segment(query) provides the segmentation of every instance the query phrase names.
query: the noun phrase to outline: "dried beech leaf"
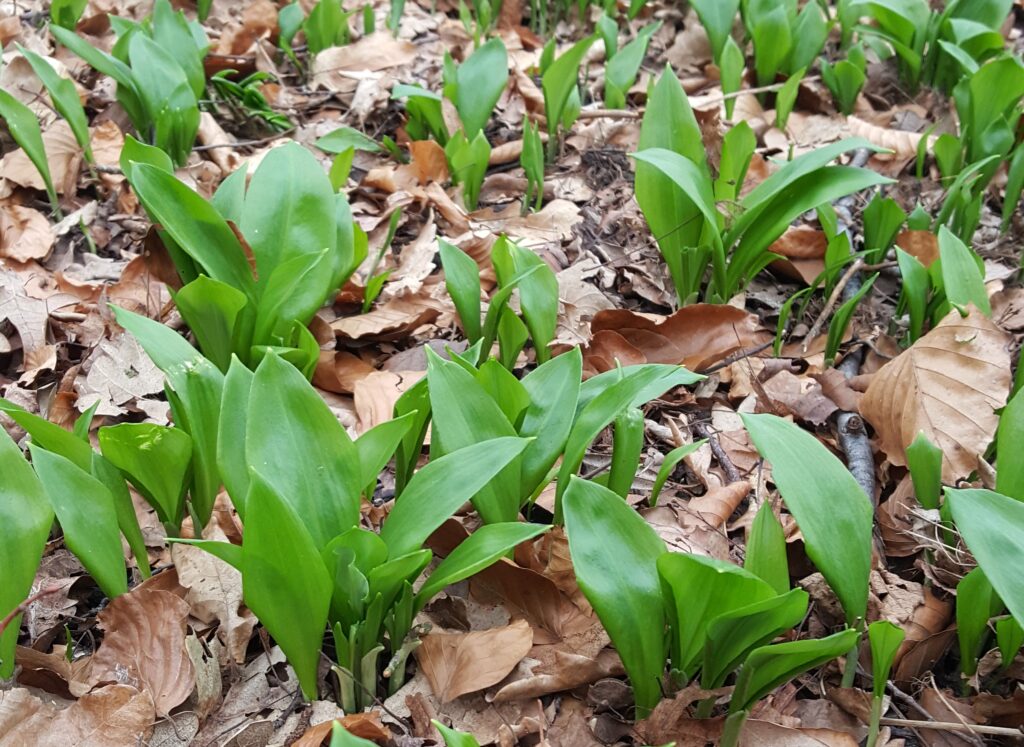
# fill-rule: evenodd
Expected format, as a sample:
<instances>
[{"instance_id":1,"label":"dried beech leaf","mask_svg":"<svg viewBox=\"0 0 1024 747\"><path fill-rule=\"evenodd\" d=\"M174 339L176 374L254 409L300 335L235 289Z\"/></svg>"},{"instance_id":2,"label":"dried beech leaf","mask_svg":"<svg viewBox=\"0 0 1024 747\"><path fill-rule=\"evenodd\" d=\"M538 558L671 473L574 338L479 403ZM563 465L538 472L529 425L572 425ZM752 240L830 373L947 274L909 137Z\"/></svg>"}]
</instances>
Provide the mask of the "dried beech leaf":
<instances>
[{"instance_id":1,"label":"dried beech leaf","mask_svg":"<svg viewBox=\"0 0 1024 747\"><path fill-rule=\"evenodd\" d=\"M769 247L769 251L791 259L820 259L824 257L828 241L823 231L807 227L791 227Z\"/></svg>"},{"instance_id":2,"label":"dried beech leaf","mask_svg":"<svg viewBox=\"0 0 1024 747\"><path fill-rule=\"evenodd\" d=\"M939 251L937 237L933 232L925 230L904 230L899 233L896 239L896 244L902 249L920 261L926 268L939 258Z\"/></svg>"},{"instance_id":3,"label":"dried beech leaf","mask_svg":"<svg viewBox=\"0 0 1024 747\"><path fill-rule=\"evenodd\" d=\"M26 744L35 747L67 747L71 745L87 745L91 747L122 747L146 742L156 714L150 695L131 686L118 684L107 686L84 695L76 701L60 706L40 699L24 688L18 688L0 693L0 747L19 747Z\"/></svg>"},{"instance_id":4,"label":"dried beech leaf","mask_svg":"<svg viewBox=\"0 0 1024 747\"><path fill-rule=\"evenodd\" d=\"M894 151L891 155L885 153L884 158L895 160L911 159L916 157L918 146L923 136L919 133L892 129L873 124L855 116L848 116L847 121L850 134L854 137L861 137L880 147ZM935 141L935 136L929 138L929 145Z\"/></svg>"},{"instance_id":5,"label":"dried beech leaf","mask_svg":"<svg viewBox=\"0 0 1024 747\"><path fill-rule=\"evenodd\" d=\"M55 232L44 214L29 207L18 205L4 205L0 210L0 257L5 257L22 263L34 260L42 260L48 256L56 238Z\"/></svg>"},{"instance_id":6,"label":"dried beech leaf","mask_svg":"<svg viewBox=\"0 0 1024 747\"><path fill-rule=\"evenodd\" d=\"M507 676L531 649L533 642L533 630L524 619L503 627L462 634L440 633L426 635L416 652L416 656L436 695L444 703L463 695L483 689L499 682Z\"/></svg>"},{"instance_id":7,"label":"dried beech leaf","mask_svg":"<svg viewBox=\"0 0 1024 747\"><path fill-rule=\"evenodd\" d=\"M971 474L977 468L977 460L993 440L998 421L995 410L1005 404L1011 378L1008 336L979 311L972 308L968 317L961 317L954 309L939 325L875 374L861 403L861 413L875 429L880 447L892 463L899 466L906 465L905 449L922 430L943 452L943 482L950 484Z\"/></svg>"},{"instance_id":8,"label":"dried beech leaf","mask_svg":"<svg viewBox=\"0 0 1024 747\"><path fill-rule=\"evenodd\" d=\"M116 598L98 615L99 627L106 632L102 644L92 657L81 681L71 683L72 693L80 695L101 684L110 683L128 684L149 694L158 714L164 715L188 698L195 684L195 672L185 644L189 605L173 593L139 588Z\"/></svg>"}]
</instances>

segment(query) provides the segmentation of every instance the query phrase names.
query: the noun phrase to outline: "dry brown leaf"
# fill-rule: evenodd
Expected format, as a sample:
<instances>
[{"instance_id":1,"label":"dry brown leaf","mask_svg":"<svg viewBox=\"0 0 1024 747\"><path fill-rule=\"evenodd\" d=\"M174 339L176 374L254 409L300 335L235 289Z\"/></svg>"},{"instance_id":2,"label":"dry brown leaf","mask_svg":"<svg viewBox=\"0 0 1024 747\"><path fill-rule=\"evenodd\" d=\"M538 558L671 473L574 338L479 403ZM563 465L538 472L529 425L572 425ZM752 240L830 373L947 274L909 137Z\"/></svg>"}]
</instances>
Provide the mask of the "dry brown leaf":
<instances>
[{"instance_id":1,"label":"dry brown leaf","mask_svg":"<svg viewBox=\"0 0 1024 747\"><path fill-rule=\"evenodd\" d=\"M5 257L20 262L27 262L33 260L41 260L47 257L56 239L55 232L44 214L26 206L12 204L0 207L0 257Z\"/></svg>"},{"instance_id":2,"label":"dry brown leaf","mask_svg":"<svg viewBox=\"0 0 1024 747\"><path fill-rule=\"evenodd\" d=\"M430 140L422 140L409 143L411 162L420 185L425 185L431 181L446 182L449 175L447 160L444 150L437 142Z\"/></svg>"},{"instance_id":3,"label":"dry brown leaf","mask_svg":"<svg viewBox=\"0 0 1024 747\"><path fill-rule=\"evenodd\" d=\"M129 684L148 694L158 714L165 715L190 696L195 683L195 673L185 645L188 604L173 593L158 590L136 589L115 599L97 617L105 636L99 649L92 657L80 680L71 683L72 694L82 695L98 685L109 683Z\"/></svg>"},{"instance_id":4,"label":"dry brown leaf","mask_svg":"<svg viewBox=\"0 0 1024 747\"><path fill-rule=\"evenodd\" d=\"M909 474L903 477L892 494L878 509L878 522L885 553L887 557L907 557L915 555L921 546L921 540L914 536L915 522L911 512L915 506L912 481Z\"/></svg>"},{"instance_id":5,"label":"dry brown leaf","mask_svg":"<svg viewBox=\"0 0 1024 747\"><path fill-rule=\"evenodd\" d=\"M180 584L188 589L185 599L193 616L206 623L219 622L218 635L222 640L229 654L236 663L241 664L245 661L246 649L257 621L251 611L244 606L241 574L237 569L215 556L192 545L175 543L171 548L171 554L178 576ZM203 532L204 539L226 541L227 537L216 524L209 524Z\"/></svg>"},{"instance_id":6,"label":"dry brown leaf","mask_svg":"<svg viewBox=\"0 0 1024 747\"><path fill-rule=\"evenodd\" d=\"M943 483L952 484L974 472L979 457L993 440L998 421L995 410L1005 404L1011 378L1008 336L979 311L972 308L967 318L953 310L935 328L875 374L861 403L861 413L875 429L880 447L893 465L906 465L905 449L922 430L943 452Z\"/></svg>"},{"instance_id":7,"label":"dry brown leaf","mask_svg":"<svg viewBox=\"0 0 1024 747\"><path fill-rule=\"evenodd\" d=\"M920 695L920 704L935 720L950 723L975 723L970 705L962 702L949 691L940 692L932 687L926 687ZM922 731L921 737L926 747L965 747L978 744L978 740L951 731L927 729Z\"/></svg>"},{"instance_id":8,"label":"dry brown leaf","mask_svg":"<svg viewBox=\"0 0 1024 747\"><path fill-rule=\"evenodd\" d=\"M847 119L850 135L863 138L882 148L893 151L887 158L895 160L911 159L916 158L918 147L924 134L892 129L873 124L856 116L849 116ZM936 137L932 135L929 139L929 148L934 142Z\"/></svg>"},{"instance_id":9,"label":"dry brown leaf","mask_svg":"<svg viewBox=\"0 0 1024 747\"><path fill-rule=\"evenodd\" d=\"M413 241L402 248L395 271L390 275L382 295L385 298L399 297L418 293L424 284L424 280L435 271L435 260L438 250L436 223L428 221Z\"/></svg>"},{"instance_id":10,"label":"dry brown leaf","mask_svg":"<svg viewBox=\"0 0 1024 747\"><path fill-rule=\"evenodd\" d=\"M317 54L311 66L313 88L323 88L343 93L355 92L359 80L366 78L371 73L407 64L414 59L416 47L408 41L394 38L390 33L376 32L348 45L328 48Z\"/></svg>"},{"instance_id":11,"label":"dry brown leaf","mask_svg":"<svg viewBox=\"0 0 1024 747\"><path fill-rule=\"evenodd\" d=\"M368 338L379 340L393 340L403 337L420 325L434 320L440 312L421 297L416 296L409 298L394 298L364 314L359 314L334 320L330 325L338 336L354 340Z\"/></svg>"},{"instance_id":12,"label":"dry brown leaf","mask_svg":"<svg viewBox=\"0 0 1024 747\"><path fill-rule=\"evenodd\" d=\"M802 728L789 727L759 719L748 719L743 727L741 742L745 747L804 747L858 747L859 743L850 733L830 729Z\"/></svg>"},{"instance_id":13,"label":"dry brown leaf","mask_svg":"<svg viewBox=\"0 0 1024 747\"><path fill-rule=\"evenodd\" d=\"M448 702L462 695L474 692L498 683L507 676L531 649L533 642L533 630L524 619L503 627L467 633L438 633L426 635L416 653L417 660L428 679L434 692L442 702Z\"/></svg>"},{"instance_id":14,"label":"dry brown leaf","mask_svg":"<svg viewBox=\"0 0 1024 747\"><path fill-rule=\"evenodd\" d=\"M61 119L54 122L42 135L47 161L54 186L58 194L64 194L73 191L83 153L66 121ZM10 152L0 160L0 174L3 179L20 186L42 191L46 188L41 176L24 151L20 148Z\"/></svg>"},{"instance_id":15,"label":"dry brown leaf","mask_svg":"<svg viewBox=\"0 0 1024 747\"><path fill-rule=\"evenodd\" d=\"M762 386L762 391L770 398L773 403L781 406L780 410L787 411L799 419L820 426L838 409L835 403L824 394L821 384L809 376L798 376L783 369L767 380Z\"/></svg>"},{"instance_id":16,"label":"dry brown leaf","mask_svg":"<svg viewBox=\"0 0 1024 747\"><path fill-rule=\"evenodd\" d=\"M78 407L83 411L99 400L98 415L123 415L131 405L140 406L141 401L163 391L164 374L157 368L132 335L125 333L113 340L103 340L93 352L87 362L87 375L76 382L75 387L79 394Z\"/></svg>"},{"instance_id":17,"label":"dry brown leaf","mask_svg":"<svg viewBox=\"0 0 1024 747\"><path fill-rule=\"evenodd\" d=\"M322 350L312 380L313 384L318 388L337 393L352 394L357 382L374 372L374 367L352 353L345 351L326 351Z\"/></svg>"},{"instance_id":18,"label":"dry brown leaf","mask_svg":"<svg viewBox=\"0 0 1024 747\"><path fill-rule=\"evenodd\" d=\"M916 606L908 620L900 622L906 633L906 637L894 660L893 679L904 684L914 681L924 673L930 671L947 650L955 637L955 626L950 625L953 613L953 603L940 598L927 586L923 586L921 602Z\"/></svg>"},{"instance_id":19,"label":"dry brown leaf","mask_svg":"<svg viewBox=\"0 0 1024 747\"><path fill-rule=\"evenodd\" d=\"M791 259L819 259L824 257L828 241L823 231L807 227L790 227L769 247L769 251Z\"/></svg>"},{"instance_id":20,"label":"dry brown leaf","mask_svg":"<svg viewBox=\"0 0 1024 747\"><path fill-rule=\"evenodd\" d=\"M769 338L762 330L757 317L733 306L705 304L696 304L682 308L670 316L662 318L639 314L623 309L600 310L591 321L593 341L584 352L584 372L590 375L615 368L615 357L622 359L623 364L637 362L680 364L696 371L720 361L735 351L755 346ZM593 349L596 344L601 354L596 354Z\"/></svg>"},{"instance_id":21,"label":"dry brown leaf","mask_svg":"<svg viewBox=\"0 0 1024 747\"><path fill-rule=\"evenodd\" d=\"M118 684L107 686L87 694L76 701L59 705L41 700L26 689L20 688L0 692L0 747L67 747L74 745L93 747L121 747L143 743L148 737L156 714L150 695L127 685Z\"/></svg>"},{"instance_id":22,"label":"dry brown leaf","mask_svg":"<svg viewBox=\"0 0 1024 747\"><path fill-rule=\"evenodd\" d=\"M426 371L407 372L373 371L355 382L353 388L355 409L358 420L360 433L364 433L371 428L392 418L393 409L397 399L424 375Z\"/></svg>"},{"instance_id":23,"label":"dry brown leaf","mask_svg":"<svg viewBox=\"0 0 1024 747\"><path fill-rule=\"evenodd\" d=\"M936 235L930 230L904 230L899 233L896 239L896 243L900 248L920 261L926 268L939 258L939 249Z\"/></svg>"},{"instance_id":24,"label":"dry brown leaf","mask_svg":"<svg viewBox=\"0 0 1024 747\"><path fill-rule=\"evenodd\" d=\"M750 490L750 485L745 479L724 486L711 488L706 494L691 499L686 505L687 511L692 516L684 516L684 526L691 523L709 528L717 528L726 524L739 505L746 497Z\"/></svg>"},{"instance_id":25,"label":"dry brown leaf","mask_svg":"<svg viewBox=\"0 0 1024 747\"><path fill-rule=\"evenodd\" d=\"M314 725L307 729L299 739L292 743L292 747L320 747L333 731L334 724L338 723L348 732L359 738L374 741L383 744L390 740L391 734L381 723L379 714L373 712L350 714L338 719L331 719Z\"/></svg>"}]
</instances>

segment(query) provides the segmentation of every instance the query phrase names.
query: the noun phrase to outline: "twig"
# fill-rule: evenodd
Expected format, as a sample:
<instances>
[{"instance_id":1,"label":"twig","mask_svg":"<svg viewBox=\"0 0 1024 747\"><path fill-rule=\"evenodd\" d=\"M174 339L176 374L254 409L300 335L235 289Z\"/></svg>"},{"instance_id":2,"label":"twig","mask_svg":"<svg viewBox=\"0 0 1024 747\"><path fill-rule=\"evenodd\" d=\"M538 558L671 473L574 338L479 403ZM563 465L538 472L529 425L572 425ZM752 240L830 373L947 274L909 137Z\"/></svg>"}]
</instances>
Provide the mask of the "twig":
<instances>
[{"instance_id":1,"label":"twig","mask_svg":"<svg viewBox=\"0 0 1024 747\"><path fill-rule=\"evenodd\" d=\"M872 502L877 507L875 500L874 460L870 440L867 434L863 419L856 413L843 411L839 413L837 420L838 438L841 447L846 456L848 469Z\"/></svg>"},{"instance_id":2,"label":"twig","mask_svg":"<svg viewBox=\"0 0 1024 747\"><path fill-rule=\"evenodd\" d=\"M228 148L251 147L263 145L274 141L294 132L296 128L293 127L287 130L282 131L266 137L258 139L194 146L192 150L195 152L200 152L222 148Z\"/></svg>"},{"instance_id":3,"label":"twig","mask_svg":"<svg viewBox=\"0 0 1024 747\"><path fill-rule=\"evenodd\" d=\"M744 349L739 350L731 354L718 363L706 368L695 372L702 375L706 375L713 373L734 363L756 354L770 347L774 344L772 340L752 348Z\"/></svg>"},{"instance_id":4,"label":"twig","mask_svg":"<svg viewBox=\"0 0 1024 747\"><path fill-rule=\"evenodd\" d=\"M739 481L743 479L738 470L726 453L722 447L715 433L705 423L695 423L693 427L699 436L707 439L710 447L712 451L730 484Z\"/></svg>"},{"instance_id":5,"label":"twig","mask_svg":"<svg viewBox=\"0 0 1024 747\"><path fill-rule=\"evenodd\" d=\"M859 258L853 262L840 279L830 295L824 307L806 335L802 344L802 352L806 353L812 340L819 334L824 323L838 302L847 285L864 266L863 260Z\"/></svg>"},{"instance_id":6,"label":"twig","mask_svg":"<svg viewBox=\"0 0 1024 747\"><path fill-rule=\"evenodd\" d=\"M910 720L882 717L879 722L881 725L960 732L965 732L974 734L1013 737L1020 738L1024 737L1024 731L1015 728L943 722L918 720Z\"/></svg>"},{"instance_id":7,"label":"twig","mask_svg":"<svg viewBox=\"0 0 1024 747\"><path fill-rule=\"evenodd\" d=\"M59 585L50 585L31 595L5 616L0 622L0 635L2 635L6 629L17 616L24 613L32 603L46 596L62 591L65 586Z\"/></svg>"}]
</instances>

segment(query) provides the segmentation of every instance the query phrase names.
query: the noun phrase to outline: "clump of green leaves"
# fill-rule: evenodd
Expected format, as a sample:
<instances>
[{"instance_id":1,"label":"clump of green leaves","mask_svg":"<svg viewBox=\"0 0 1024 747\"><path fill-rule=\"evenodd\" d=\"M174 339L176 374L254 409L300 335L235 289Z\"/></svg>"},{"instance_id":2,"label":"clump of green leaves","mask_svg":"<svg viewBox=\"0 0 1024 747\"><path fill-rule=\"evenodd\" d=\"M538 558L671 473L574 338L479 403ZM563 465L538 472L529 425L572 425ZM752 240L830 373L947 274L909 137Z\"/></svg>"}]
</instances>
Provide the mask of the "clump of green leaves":
<instances>
[{"instance_id":1,"label":"clump of green leaves","mask_svg":"<svg viewBox=\"0 0 1024 747\"><path fill-rule=\"evenodd\" d=\"M59 75L45 58L19 45L17 50L27 59L36 75L47 90L54 108L67 122L78 144L83 149L85 158L88 163L94 163L86 115L73 82L69 79Z\"/></svg>"},{"instance_id":2,"label":"clump of green leaves","mask_svg":"<svg viewBox=\"0 0 1024 747\"><path fill-rule=\"evenodd\" d=\"M606 56L604 102L607 109L623 108L626 104L626 93L636 80L639 69L644 59L650 38L660 27L662 23L658 22L643 27L632 41L628 42L620 51L606 45L609 37L605 36L606 46Z\"/></svg>"},{"instance_id":3,"label":"clump of green leaves","mask_svg":"<svg viewBox=\"0 0 1024 747\"><path fill-rule=\"evenodd\" d=\"M345 195L337 194L313 155L294 142L271 151L261 163L247 185L245 169L230 175L209 203L174 177L169 160L160 152L129 140L121 159L123 169L151 219L160 226L160 234L184 285L173 294L180 313L193 331L205 355L222 371L226 371L234 354L252 368L270 351L287 358L309 377L318 359L319 346L306 326L316 311L348 278L366 255L366 238L354 223ZM249 262L243 240L255 259L255 276ZM238 227L237 235L228 221Z\"/></svg>"},{"instance_id":4,"label":"clump of green leaves","mask_svg":"<svg viewBox=\"0 0 1024 747\"><path fill-rule=\"evenodd\" d=\"M724 140L718 176L714 178L706 160L700 130L686 96L674 75L667 69L651 91L641 128L636 177L636 196L668 267L681 305L696 300L705 286L705 275L711 274L704 295L711 302L724 302L745 288L748 282L778 256L767 250L797 216L821 204L875 185L891 181L868 169L830 164L843 153L861 148L875 149L869 142L858 139L844 140L793 159L741 199L737 199L756 143L752 131L742 123L733 128ZM738 208L723 214L717 205L733 203Z\"/></svg>"},{"instance_id":5,"label":"clump of green leaves","mask_svg":"<svg viewBox=\"0 0 1024 747\"><path fill-rule=\"evenodd\" d=\"M255 120L262 123L269 130L281 132L291 129L294 125L289 118L270 107L260 88L263 82L274 79L271 74L260 71L251 74L237 81L230 79L238 73L229 69L220 71L210 77L210 89L212 100L208 106L215 110L221 108L226 109L238 125L244 125Z\"/></svg>"},{"instance_id":6,"label":"clump of green leaves","mask_svg":"<svg viewBox=\"0 0 1024 747\"><path fill-rule=\"evenodd\" d=\"M100 72L117 81L117 98L140 136L168 154L175 165L184 165L194 143L200 120L198 102L206 88L203 61L209 47L204 31L197 23L187 21L181 11L174 12L168 0L156 0L151 17L140 23L114 16L109 17L118 37L111 54L104 53L67 28L56 26L50 28L57 40Z\"/></svg>"},{"instance_id":7,"label":"clump of green leaves","mask_svg":"<svg viewBox=\"0 0 1024 747\"><path fill-rule=\"evenodd\" d=\"M540 210L544 195L544 178L545 166L543 145L538 124L530 121L528 117L524 117L523 128L523 147L520 159L520 163L526 175L527 187L523 202L523 215L529 210L531 206L535 210Z\"/></svg>"},{"instance_id":8,"label":"clump of green leaves","mask_svg":"<svg viewBox=\"0 0 1024 747\"><path fill-rule=\"evenodd\" d=\"M578 42L556 59L551 60L546 66L542 63L542 87L548 132L547 160L552 163L558 154L560 141L560 130L568 130L578 117L581 106L578 78L580 67L588 50L597 37L592 35ZM554 47L550 46L550 56L553 57Z\"/></svg>"},{"instance_id":9,"label":"clump of green leaves","mask_svg":"<svg viewBox=\"0 0 1024 747\"><path fill-rule=\"evenodd\" d=\"M69 30L73 30L88 4L88 0L53 0L50 6L50 17L53 24Z\"/></svg>"},{"instance_id":10,"label":"clump of green leaves","mask_svg":"<svg viewBox=\"0 0 1024 747\"><path fill-rule=\"evenodd\" d=\"M837 61L833 64L823 57L819 60L822 80L831 93L836 107L841 113L848 115L853 112L857 98L866 81L866 60L863 48L860 44L851 46L847 51L845 58Z\"/></svg>"},{"instance_id":11,"label":"clump of green leaves","mask_svg":"<svg viewBox=\"0 0 1024 747\"><path fill-rule=\"evenodd\" d=\"M337 0L319 0L303 23L302 28L305 35L308 49L310 54L315 55L326 49L337 46L344 46L350 42L349 20L356 10L344 11L341 3Z\"/></svg>"},{"instance_id":12,"label":"clump of green leaves","mask_svg":"<svg viewBox=\"0 0 1024 747\"><path fill-rule=\"evenodd\" d=\"M806 3L799 11L796 0L787 0L781 3L774 0L747 0L740 5L744 25L753 44L754 66L757 84L763 86L772 84L780 74L788 77L809 68L824 46L831 24L817 3Z\"/></svg>"}]
</instances>

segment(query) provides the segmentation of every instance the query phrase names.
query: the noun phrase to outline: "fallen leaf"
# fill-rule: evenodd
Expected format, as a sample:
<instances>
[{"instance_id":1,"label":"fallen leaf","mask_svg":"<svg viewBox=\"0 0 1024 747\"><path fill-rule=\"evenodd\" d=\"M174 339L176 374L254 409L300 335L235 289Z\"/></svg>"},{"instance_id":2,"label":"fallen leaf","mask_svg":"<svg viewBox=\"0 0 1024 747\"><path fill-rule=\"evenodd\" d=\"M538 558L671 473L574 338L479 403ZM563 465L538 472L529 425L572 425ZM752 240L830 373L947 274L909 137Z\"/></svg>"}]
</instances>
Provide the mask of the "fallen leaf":
<instances>
[{"instance_id":1,"label":"fallen leaf","mask_svg":"<svg viewBox=\"0 0 1024 747\"><path fill-rule=\"evenodd\" d=\"M821 384L808 376L798 376L783 369L763 383L762 390L775 404L780 405L782 410L787 411L800 420L821 426L838 409L835 403L824 394Z\"/></svg>"},{"instance_id":2,"label":"fallen leaf","mask_svg":"<svg viewBox=\"0 0 1024 747\"><path fill-rule=\"evenodd\" d=\"M173 593L158 590L136 589L115 599L97 615L99 626L105 633L103 641L82 674L82 679L70 682L72 694L83 695L98 685L109 683L126 684L146 692L158 714L165 715L190 696L195 683L195 672L186 648L186 622L189 612L188 604Z\"/></svg>"},{"instance_id":3,"label":"fallen leaf","mask_svg":"<svg viewBox=\"0 0 1024 747\"><path fill-rule=\"evenodd\" d=\"M823 231L807 227L790 227L767 250L791 259L819 259L824 257L828 241Z\"/></svg>"},{"instance_id":4,"label":"fallen leaf","mask_svg":"<svg viewBox=\"0 0 1024 747\"><path fill-rule=\"evenodd\" d=\"M415 170L419 185L425 185L432 181L447 182L449 174L447 159L444 150L437 142L430 140L422 140L409 143L412 165Z\"/></svg>"},{"instance_id":5,"label":"fallen leaf","mask_svg":"<svg viewBox=\"0 0 1024 747\"><path fill-rule=\"evenodd\" d=\"M66 121L59 119L42 133L42 137L47 161L53 183L58 194L64 194L73 190L77 174L77 169L81 162L83 153ZM39 190L45 190L45 183L23 149L19 148L10 152L0 160L0 174L4 180L23 187Z\"/></svg>"},{"instance_id":6,"label":"fallen leaf","mask_svg":"<svg viewBox=\"0 0 1024 747\"><path fill-rule=\"evenodd\" d=\"M610 309L597 312L591 323L593 340L584 352L584 372L589 375L614 369L615 358L608 356L618 350L628 361L683 365L695 372L720 361L737 350L753 347L768 339L767 333L761 331L757 316L728 305L696 304L681 309L668 317L638 314L624 309ZM596 343L602 354L598 355L592 349Z\"/></svg>"},{"instance_id":7,"label":"fallen leaf","mask_svg":"<svg viewBox=\"0 0 1024 747\"><path fill-rule=\"evenodd\" d=\"M1008 336L973 306L966 318L953 310L931 331L875 374L861 402L861 413L875 429L880 446L892 464L906 465L905 449L922 430L943 452L943 483L952 484L976 470L978 458L992 442L999 419L995 411L1005 404L1011 378Z\"/></svg>"},{"instance_id":8,"label":"fallen leaf","mask_svg":"<svg viewBox=\"0 0 1024 747\"><path fill-rule=\"evenodd\" d=\"M394 406L401 394L418 381L426 371L408 372L373 371L354 383L353 390L354 405L359 425L359 432L364 433L371 428L392 418Z\"/></svg>"},{"instance_id":9,"label":"fallen leaf","mask_svg":"<svg viewBox=\"0 0 1024 747\"><path fill-rule=\"evenodd\" d=\"M382 296L389 298L413 295L419 292L424 284L424 280L435 271L435 258L438 252L437 231L435 223L429 220L424 226L415 239L401 249L396 269L389 277Z\"/></svg>"},{"instance_id":10,"label":"fallen leaf","mask_svg":"<svg viewBox=\"0 0 1024 747\"><path fill-rule=\"evenodd\" d=\"M939 249L936 235L930 230L904 230L899 233L895 242L900 248L920 261L926 268L939 258Z\"/></svg>"},{"instance_id":11,"label":"fallen leaf","mask_svg":"<svg viewBox=\"0 0 1024 747\"><path fill-rule=\"evenodd\" d=\"M747 497L751 487L747 481L741 480L724 486L711 488L704 495L693 498L686 505L687 512L692 516L684 516L684 525L697 524L710 528L716 528L724 526L743 500Z\"/></svg>"},{"instance_id":12,"label":"fallen leaf","mask_svg":"<svg viewBox=\"0 0 1024 747\"><path fill-rule=\"evenodd\" d=\"M117 684L104 687L84 695L76 701L59 703L45 702L23 687L0 692L0 747L67 747L71 745L94 747L122 747L146 742L156 714L150 695L128 685Z\"/></svg>"},{"instance_id":13,"label":"fallen leaf","mask_svg":"<svg viewBox=\"0 0 1024 747\"><path fill-rule=\"evenodd\" d=\"M744 747L796 747L858 747L859 741L849 733L830 729L804 728L789 727L759 719L748 719L743 728L741 740Z\"/></svg>"},{"instance_id":14,"label":"fallen leaf","mask_svg":"<svg viewBox=\"0 0 1024 747\"><path fill-rule=\"evenodd\" d=\"M164 391L164 375L144 352L132 334L123 333L113 340L103 340L86 361L86 375L75 383L79 398L77 405L82 412L99 400L98 415L121 415L126 413L128 407L134 403L137 407L142 400Z\"/></svg>"},{"instance_id":15,"label":"fallen leaf","mask_svg":"<svg viewBox=\"0 0 1024 747\"><path fill-rule=\"evenodd\" d=\"M392 340L401 338L419 326L436 318L440 312L420 296L408 297L395 297L366 313L341 318L329 324L338 336L354 340L368 338L380 340Z\"/></svg>"},{"instance_id":16,"label":"fallen leaf","mask_svg":"<svg viewBox=\"0 0 1024 747\"><path fill-rule=\"evenodd\" d=\"M462 695L474 692L498 683L508 675L530 650L533 643L533 630L524 619L503 627L467 633L434 633L424 636L421 646L415 652L420 666L429 680L433 691L442 702L448 702Z\"/></svg>"},{"instance_id":17,"label":"fallen leaf","mask_svg":"<svg viewBox=\"0 0 1024 747\"><path fill-rule=\"evenodd\" d=\"M877 125L855 116L848 116L847 121L850 135L863 138L882 148L893 151L893 154L881 154L885 158L891 160L900 160L916 158L918 147L924 135L919 133L893 129ZM938 137L930 135L928 143L929 149Z\"/></svg>"},{"instance_id":18,"label":"fallen leaf","mask_svg":"<svg viewBox=\"0 0 1024 747\"><path fill-rule=\"evenodd\" d=\"M312 381L316 387L335 393L352 394L358 381L375 372L374 367L357 356L347 351L327 351L321 350Z\"/></svg>"},{"instance_id":19,"label":"fallen leaf","mask_svg":"<svg viewBox=\"0 0 1024 747\"><path fill-rule=\"evenodd\" d=\"M45 215L38 211L25 206L12 204L0 206L0 256L20 262L45 259L49 254L56 239L55 233Z\"/></svg>"},{"instance_id":20,"label":"fallen leaf","mask_svg":"<svg viewBox=\"0 0 1024 747\"><path fill-rule=\"evenodd\" d=\"M370 73L407 64L414 59L416 47L408 41L394 38L390 33L381 31L364 37L351 44L326 49L316 55L311 65L312 83L314 88L323 88L342 93L350 93L355 91L360 80Z\"/></svg>"}]
</instances>

